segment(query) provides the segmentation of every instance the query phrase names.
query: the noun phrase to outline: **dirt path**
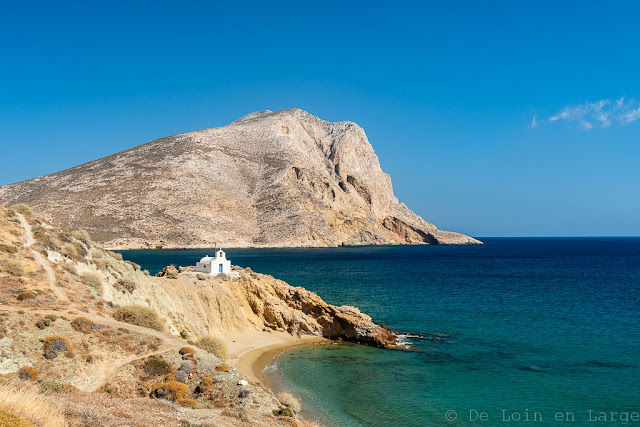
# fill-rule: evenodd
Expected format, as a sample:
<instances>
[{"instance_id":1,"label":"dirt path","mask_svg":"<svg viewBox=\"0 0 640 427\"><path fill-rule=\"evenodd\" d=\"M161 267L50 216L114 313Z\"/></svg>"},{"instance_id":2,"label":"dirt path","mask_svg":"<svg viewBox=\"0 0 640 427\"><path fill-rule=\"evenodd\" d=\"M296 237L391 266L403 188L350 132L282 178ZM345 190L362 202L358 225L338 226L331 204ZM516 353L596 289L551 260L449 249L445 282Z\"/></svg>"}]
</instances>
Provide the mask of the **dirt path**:
<instances>
[{"instance_id":1,"label":"dirt path","mask_svg":"<svg viewBox=\"0 0 640 427\"><path fill-rule=\"evenodd\" d=\"M110 364L104 367L98 374L86 387L81 387L86 391L94 392L98 390L102 387L124 366L137 360L164 353L172 350L181 348L185 345L180 338L176 337L151 329L119 321L108 317L104 317L89 313L79 312L73 308L65 310L38 309L30 310L30 315L41 315L50 314L54 312L59 315L64 315L70 318L79 315L87 318L96 324L109 326L115 328L125 328L131 331L142 335L155 337L162 340L164 347L155 351L137 355L121 360L115 360ZM24 310L24 307L6 306L1 306L0 311L9 311L14 312ZM76 312L72 315L70 312Z\"/></svg>"},{"instance_id":2,"label":"dirt path","mask_svg":"<svg viewBox=\"0 0 640 427\"><path fill-rule=\"evenodd\" d=\"M42 254L32 249L31 247L35 242L31 226L22 214L16 213L25 232L26 236L26 247L30 248L36 262L44 269L47 277L47 281L50 288L55 293L57 298L65 302L70 302L65 292L57 286L55 273L50 264L42 255Z\"/></svg>"},{"instance_id":3,"label":"dirt path","mask_svg":"<svg viewBox=\"0 0 640 427\"><path fill-rule=\"evenodd\" d=\"M90 392L95 392L108 383L111 378L116 374L119 369L128 364L141 359L162 354L181 347L182 346L174 346L132 357L119 361L114 365L109 365L109 369L101 372L99 374L96 378L92 380L91 384L84 390Z\"/></svg>"}]
</instances>

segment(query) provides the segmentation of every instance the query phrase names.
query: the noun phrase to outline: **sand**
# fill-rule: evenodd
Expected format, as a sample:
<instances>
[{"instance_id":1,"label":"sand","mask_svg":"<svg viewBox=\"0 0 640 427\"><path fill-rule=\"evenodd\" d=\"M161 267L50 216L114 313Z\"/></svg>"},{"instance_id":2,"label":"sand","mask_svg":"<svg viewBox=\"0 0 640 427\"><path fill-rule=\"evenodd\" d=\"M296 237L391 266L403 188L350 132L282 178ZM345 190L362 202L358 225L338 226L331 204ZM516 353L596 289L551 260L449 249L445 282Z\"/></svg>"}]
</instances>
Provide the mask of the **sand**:
<instances>
[{"instance_id":1,"label":"sand","mask_svg":"<svg viewBox=\"0 0 640 427\"><path fill-rule=\"evenodd\" d=\"M325 338L314 336L307 336L297 339L288 334L280 332L257 332L233 337L228 340L231 357L230 361L233 366L245 375L249 380L260 383L268 387L262 372L265 367L272 362L277 355L289 349L301 346L311 345L328 340Z\"/></svg>"}]
</instances>

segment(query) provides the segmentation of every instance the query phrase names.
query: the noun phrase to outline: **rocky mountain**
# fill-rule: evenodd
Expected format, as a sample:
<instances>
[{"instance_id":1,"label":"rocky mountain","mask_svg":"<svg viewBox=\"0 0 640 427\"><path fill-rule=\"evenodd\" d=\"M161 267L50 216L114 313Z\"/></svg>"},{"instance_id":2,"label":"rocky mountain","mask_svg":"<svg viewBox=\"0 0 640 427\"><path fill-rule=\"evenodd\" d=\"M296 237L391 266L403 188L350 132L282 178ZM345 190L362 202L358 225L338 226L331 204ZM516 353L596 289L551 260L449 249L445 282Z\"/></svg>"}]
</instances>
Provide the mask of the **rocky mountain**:
<instances>
[{"instance_id":1,"label":"rocky mountain","mask_svg":"<svg viewBox=\"0 0 640 427\"><path fill-rule=\"evenodd\" d=\"M477 240L461 234L439 230L414 213L394 196L390 177L382 171L377 157L362 128L351 122L329 123L299 109L288 109L276 112L264 111L250 114L226 126L181 134L160 139L70 169L18 183L0 187L0 203L8 205L24 201L54 224L69 229L83 228L89 231L96 241L109 247L130 248L158 247L210 247L215 244L232 247L303 246L328 246L374 244L481 244Z\"/></svg>"}]
</instances>

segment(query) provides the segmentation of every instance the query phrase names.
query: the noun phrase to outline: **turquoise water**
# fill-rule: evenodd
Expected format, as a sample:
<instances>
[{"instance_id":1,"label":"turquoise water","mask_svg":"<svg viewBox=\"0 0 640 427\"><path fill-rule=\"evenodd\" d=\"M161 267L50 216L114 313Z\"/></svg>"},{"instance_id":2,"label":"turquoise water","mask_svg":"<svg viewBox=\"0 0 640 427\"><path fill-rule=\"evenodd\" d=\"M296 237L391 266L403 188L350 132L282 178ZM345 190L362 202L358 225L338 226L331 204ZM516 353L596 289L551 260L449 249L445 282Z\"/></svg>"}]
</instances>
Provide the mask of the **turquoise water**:
<instances>
[{"instance_id":1,"label":"turquoise water","mask_svg":"<svg viewBox=\"0 0 640 427\"><path fill-rule=\"evenodd\" d=\"M330 303L353 305L396 330L416 336L408 339L413 351L390 351L354 345L325 345L292 350L281 355L272 377L278 387L294 391L317 419L332 425L374 426L501 425L535 419L537 425L639 425L640 401L640 238L586 238L582 239L484 239L485 246L359 247L355 248L227 250L232 263L266 273L314 291ZM155 272L167 264L186 265L195 263L203 251L184 250L125 251L124 256ZM557 421L557 416L574 422Z\"/></svg>"}]
</instances>

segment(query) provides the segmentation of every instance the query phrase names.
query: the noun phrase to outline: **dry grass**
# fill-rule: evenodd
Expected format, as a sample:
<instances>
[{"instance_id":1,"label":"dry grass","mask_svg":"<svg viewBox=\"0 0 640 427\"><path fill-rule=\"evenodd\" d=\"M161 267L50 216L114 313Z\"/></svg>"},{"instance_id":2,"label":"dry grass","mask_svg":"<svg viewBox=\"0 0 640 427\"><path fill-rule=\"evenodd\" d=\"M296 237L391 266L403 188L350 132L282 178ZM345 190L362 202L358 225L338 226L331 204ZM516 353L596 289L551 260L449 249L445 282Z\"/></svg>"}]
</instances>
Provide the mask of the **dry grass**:
<instances>
[{"instance_id":1,"label":"dry grass","mask_svg":"<svg viewBox=\"0 0 640 427\"><path fill-rule=\"evenodd\" d=\"M26 271L24 265L20 260L11 259L7 259L0 262L0 266L2 270L12 275L17 276L23 276Z\"/></svg>"},{"instance_id":2,"label":"dry grass","mask_svg":"<svg viewBox=\"0 0 640 427\"><path fill-rule=\"evenodd\" d=\"M220 338L212 336L206 336L198 339L195 343L196 346L216 356L224 362L228 357L228 352L227 345Z\"/></svg>"},{"instance_id":3,"label":"dry grass","mask_svg":"<svg viewBox=\"0 0 640 427\"><path fill-rule=\"evenodd\" d=\"M10 209L23 215L27 217L32 217L34 214L33 210L27 205L23 203L18 203L10 207Z\"/></svg>"},{"instance_id":4,"label":"dry grass","mask_svg":"<svg viewBox=\"0 0 640 427\"><path fill-rule=\"evenodd\" d=\"M106 257L98 258L94 258L93 261L96 265L101 271L107 271L111 268L112 269L117 270L117 266L116 263L113 258L112 258L108 256L104 256Z\"/></svg>"},{"instance_id":5,"label":"dry grass","mask_svg":"<svg viewBox=\"0 0 640 427\"><path fill-rule=\"evenodd\" d=\"M39 392L38 387L30 384L23 384L17 385L9 383L0 385L0 409L18 416L35 425L45 427L58 427L67 425L62 412L53 402L51 398Z\"/></svg>"},{"instance_id":6,"label":"dry grass","mask_svg":"<svg viewBox=\"0 0 640 427\"><path fill-rule=\"evenodd\" d=\"M118 288L123 291L125 291L131 293L135 290L137 286L134 280L129 278L121 278L118 282L117 288Z\"/></svg>"},{"instance_id":7,"label":"dry grass","mask_svg":"<svg viewBox=\"0 0 640 427\"><path fill-rule=\"evenodd\" d=\"M283 392L277 395L277 399L285 406L291 409L295 413L299 413L301 409L301 404L291 393Z\"/></svg>"},{"instance_id":8,"label":"dry grass","mask_svg":"<svg viewBox=\"0 0 640 427\"><path fill-rule=\"evenodd\" d=\"M33 234L34 234L34 238L43 244L47 247L53 248L58 251L62 246L62 243L57 237L48 235L44 231L40 230L36 230Z\"/></svg>"},{"instance_id":9,"label":"dry grass","mask_svg":"<svg viewBox=\"0 0 640 427\"><path fill-rule=\"evenodd\" d=\"M155 310L151 308L138 305L127 305L115 309L113 315L115 319L124 322L153 329L160 331L164 331L165 325L163 321Z\"/></svg>"},{"instance_id":10,"label":"dry grass","mask_svg":"<svg viewBox=\"0 0 640 427\"><path fill-rule=\"evenodd\" d=\"M102 285L102 279L100 275L96 273L86 273L81 276L81 277L83 281L86 285L95 289L99 294L101 293Z\"/></svg>"},{"instance_id":11,"label":"dry grass","mask_svg":"<svg viewBox=\"0 0 640 427\"><path fill-rule=\"evenodd\" d=\"M99 248L92 248L89 253L91 257L95 259L98 258L105 256L106 252L103 250Z\"/></svg>"},{"instance_id":12,"label":"dry grass","mask_svg":"<svg viewBox=\"0 0 640 427\"><path fill-rule=\"evenodd\" d=\"M177 421L179 416L183 416L174 404L162 399L129 399L129 400L114 398L105 393L89 393L77 392L58 395L64 408L70 426L76 427L97 426L122 426L143 427L165 425L182 425Z\"/></svg>"},{"instance_id":13,"label":"dry grass","mask_svg":"<svg viewBox=\"0 0 640 427\"><path fill-rule=\"evenodd\" d=\"M158 376L163 375L161 376L167 375L173 372L173 368L169 363L164 360L159 358L152 357L144 361L144 369L147 374L152 375Z\"/></svg>"},{"instance_id":14,"label":"dry grass","mask_svg":"<svg viewBox=\"0 0 640 427\"><path fill-rule=\"evenodd\" d=\"M80 229L81 230L76 230L71 233L72 235L75 239L85 243L85 244L89 244L91 243L91 239L89 234L86 230Z\"/></svg>"},{"instance_id":15,"label":"dry grass","mask_svg":"<svg viewBox=\"0 0 640 427\"><path fill-rule=\"evenodd\" d=\"M62 248L62 252L66 255L72 258L76 258L85 255L85 250L81 245L73 243L65 243Z\"/></svg>"},{"instance_id":16,"label":"dry grass","mask_svg":"<svg viewBox=\"0 0 640 427\"><path fill-rule=\"evenodd\" d=\"M113 258L119 261L123 261L123 257L122 254L110 251L107 251L107 254Z\"/></svg>"},{"instance_id":17,"label":"dry grass","mask_svg":"<svg viewBox=\"0 0 640 427\"><path fill-rule=\"evenodd\" d=\"M0 243L0 252L4 252L7 253L12 254L17 252L17 248L14 246L6 244Z\"/></svg>"}]
</instances>

